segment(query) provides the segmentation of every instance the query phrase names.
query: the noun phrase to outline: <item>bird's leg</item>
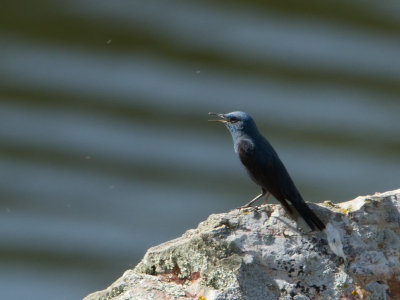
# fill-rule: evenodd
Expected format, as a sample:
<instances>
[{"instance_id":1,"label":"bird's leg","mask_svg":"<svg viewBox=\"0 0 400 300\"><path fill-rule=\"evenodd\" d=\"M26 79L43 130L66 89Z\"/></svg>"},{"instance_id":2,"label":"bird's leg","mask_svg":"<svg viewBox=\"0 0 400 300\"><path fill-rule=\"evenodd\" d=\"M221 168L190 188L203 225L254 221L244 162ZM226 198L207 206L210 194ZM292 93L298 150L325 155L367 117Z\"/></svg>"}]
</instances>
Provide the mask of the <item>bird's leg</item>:
<instances>
[{"instance_id":1,"label":"bird's leg","mask_svg":"<svg viewBox=\"0 0 400 300\"><path fill-rule=\"evenodd\" d=\"M269 192L268 191L265 199L263 203L264 204L266 204L268 200L269 196L270 198L271 193Z\"/></svg>"},{"instance_id":2,"label":"bird's leg","mask_svg":"<svg viewBox=\"0 0 400 300\"><path fill-rule=\"evenodd\" d=\"M261 194L257 196L246 204L238 208L247 208L249 207L255 202L261 198L265 195L267 191L263 189L262 188L262 192Z\"/></svg>"}]
</instances>

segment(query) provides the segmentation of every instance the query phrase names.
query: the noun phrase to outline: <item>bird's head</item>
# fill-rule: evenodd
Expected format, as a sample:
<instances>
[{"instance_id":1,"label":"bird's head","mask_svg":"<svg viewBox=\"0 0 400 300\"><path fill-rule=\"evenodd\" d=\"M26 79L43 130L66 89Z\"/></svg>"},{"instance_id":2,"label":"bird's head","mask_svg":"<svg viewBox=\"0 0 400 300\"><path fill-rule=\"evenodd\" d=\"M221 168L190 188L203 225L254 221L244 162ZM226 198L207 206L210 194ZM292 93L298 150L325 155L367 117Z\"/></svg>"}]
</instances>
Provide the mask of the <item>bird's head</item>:
<instances>
[{"instance_id":1,"label":"bird's head","mask_svg":"<svg viewBox=\"0 0 400 300\"><path fill-rule=\"evenodd\" d=\"M252 136L253 135L258 133L258 131L255 123L251 116L244 112L238 111L227 113L226 114L216 113L210 112L209 115L215 116L220 119L208 120L211 121L215 121L223 123L228 129L232 135L235 141L235 139L245 134Z\"/></svg>"}]
</instances>

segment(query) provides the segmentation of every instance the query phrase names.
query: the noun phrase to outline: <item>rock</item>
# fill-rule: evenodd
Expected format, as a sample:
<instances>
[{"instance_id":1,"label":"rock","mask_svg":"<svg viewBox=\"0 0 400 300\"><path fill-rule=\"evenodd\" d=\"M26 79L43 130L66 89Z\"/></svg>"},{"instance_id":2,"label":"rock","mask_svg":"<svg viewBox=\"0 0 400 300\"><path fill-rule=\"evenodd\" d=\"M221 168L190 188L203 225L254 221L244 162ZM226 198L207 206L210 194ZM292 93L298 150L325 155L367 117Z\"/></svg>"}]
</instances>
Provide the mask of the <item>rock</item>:
<instances>
[{"instance_id":1,"label":"rock","mask_svg":"<svg viewBox=\"0 0 400 300\"><path fill-rule=\"evenodd\" d=\"M328 226L326 232L310 232L307 226L300 218L288 216L280 205L269 204L244 210L236 209L226 213L212 215L195 229L189 230L180 237L149 249L140 263L132 270L127 271L107 289L88 295L84 300L105 299L121 300L130 299L203 299L247 299L251 300L264 299L293 299L297 300L318 299L400 299L400 189L389 192L367 196L361 196L353 200L338 204L327 202L318 205L310 204L312 208ZM297 224L293 218L299 219Z\"/></svg>"}]
</instances>

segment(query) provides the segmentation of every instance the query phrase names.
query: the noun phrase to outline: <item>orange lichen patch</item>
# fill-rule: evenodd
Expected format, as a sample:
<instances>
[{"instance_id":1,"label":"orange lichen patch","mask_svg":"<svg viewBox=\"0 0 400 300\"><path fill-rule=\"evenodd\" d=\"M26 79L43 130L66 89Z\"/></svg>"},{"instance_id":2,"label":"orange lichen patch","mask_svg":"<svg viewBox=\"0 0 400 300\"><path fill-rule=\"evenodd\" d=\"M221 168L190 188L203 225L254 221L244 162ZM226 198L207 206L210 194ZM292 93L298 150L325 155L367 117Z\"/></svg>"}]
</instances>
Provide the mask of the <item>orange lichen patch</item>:
<instances>
[{"instance_id":1,"label":"orange lichen patch","mask_svg":"<svg viewBox=\"0 0 400 300\"><path fill-rule=\"evenodd\" d=\"M186 281L186 278L180 278L179 276L181 272L179 266L175 265L171 272L167 272L160 274L159 274L161 278L162 281L171 282L172 282L183 285Z\"/></svg>"},{"instance_id":2,"label":"orange lichen patch","mask_svg":"<svg viewBox=\"0 0 400 300\"><path fill-rule=\"evenodd\" d=\"M235 226L231 224L230 224L228 220L223 220L220 224L214 227L215 228L219 228L225 226L230 229L234 229L238 227L236 226Z\"/></svg>"},{"instance_id":3,"label":"orange lichen patch","mask_svg":"<svg viewBox=\"0 0 400 300\"><path fill-rule=\"evenodd\" d=\"M340 300L360 300L367 299L369 294L369 292L362 288L358 286L357 286L353 288L353 289L350 293L347 291L343 294L341 295Z\"/></svg>"},{"instance_id":4,"label":"orange lichen patch","mask_svg":"<svg viewBox=\"0 0 400 300\"><path fill-rule=\"evenodd\" d=\"M382 243L378 243L378 248L382 248L383 246L383 244Z\"/></svg>"},{"instance_id":5,"label":"orange lichen patch","mask_svg":"<svg viewBox=\"0 0 400 300\"><path fill-rule=\"evenodd\" d=\"M387 280L387 283L389 287L389 289L388 294L389 292L390 299L400 299L400 281L394 277L391 277L393 278Z\"/></svg>"},{"instance_id":6,"label":"orange lichen patch","mask_svg":"<svg viewBox=\"0 0 400 300\"><path fill-rule=\"evenodd\" d=\"M207 300L207 298L201 294L204 294L204 290L200 290L200 291L194 294L191 293L187 291L185 292L185 296L190 298L192 299Z\"/></svg>"},{"instance_id":7,"label":"orange lichen patch","mask_svg":"<svg viewBox=\"0 0 400 300\"><path fill-rule=\"evenodd\" d=\"M158 275L160 276L162 281L171 282L172 282L183 285L189 281L192 282L198 280L200 277L200 271L190 273L190 275L185 277L180 277L181 271L178 265L175 265L171 272L166 272Z\"/></svg>"},{"instance_id":8,"label":"orange lichen patch","mask_svg":"<svg viewBox=\"0 0 400 300\"><path fill-rule=\"evenodd\" d=\"M330 201L327 200L323 202L323 205L335 208L338 206L336 205Z\"/></svg>"},{"instance_id":9,"label":"orange lichen patch","mask_svg":"<svg viewBox=\"0 0 400 300\"><path fill-rule=\"evenodd\" d=\"M348 214L350 210L349 209L341 208L338 210L345 214Z\"/></svg>"},{"instance_id":10,"label":"orange lichen patch","mask_svg":"<svg viewBox=\"0 0 400 300\"><path fill-rule=\"evenodd\" d=\"M188 280L193 281L198 280L200 277L200 271L196 271L198 272L192 272L190 275L190 279Z\"/></svg>"},{"instance_id":11,"label":"orange lichen patch","mask_svg":"<svg viewBox=\"0 0 400 300\"><path fill-rule=\"evenodd\" d=\"M366 290L362 288L357 288L357 293L360 297L360 299L367 299L369 294L370 293Z\"/></svg>"}]
</instances>

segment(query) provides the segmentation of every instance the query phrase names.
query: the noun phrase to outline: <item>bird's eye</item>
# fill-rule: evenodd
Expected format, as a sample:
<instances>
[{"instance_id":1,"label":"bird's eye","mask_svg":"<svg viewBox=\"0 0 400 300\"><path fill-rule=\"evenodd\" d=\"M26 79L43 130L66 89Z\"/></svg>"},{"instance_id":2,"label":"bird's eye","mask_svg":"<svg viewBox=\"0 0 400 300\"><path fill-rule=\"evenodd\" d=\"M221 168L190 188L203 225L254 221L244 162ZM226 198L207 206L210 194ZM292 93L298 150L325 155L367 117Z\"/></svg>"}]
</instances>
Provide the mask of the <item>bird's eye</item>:
<instances>
[{"instance_id":1,"label":"bird's eye","mask_svg":"<svg viewBox=\"0 0 400 300\"><path fill-rule=\"evenodd\" d=\"M239 120L235 117L232 117L228 120L232 123L234 123L238 121Z\"/></svg>"}]
</instances>

